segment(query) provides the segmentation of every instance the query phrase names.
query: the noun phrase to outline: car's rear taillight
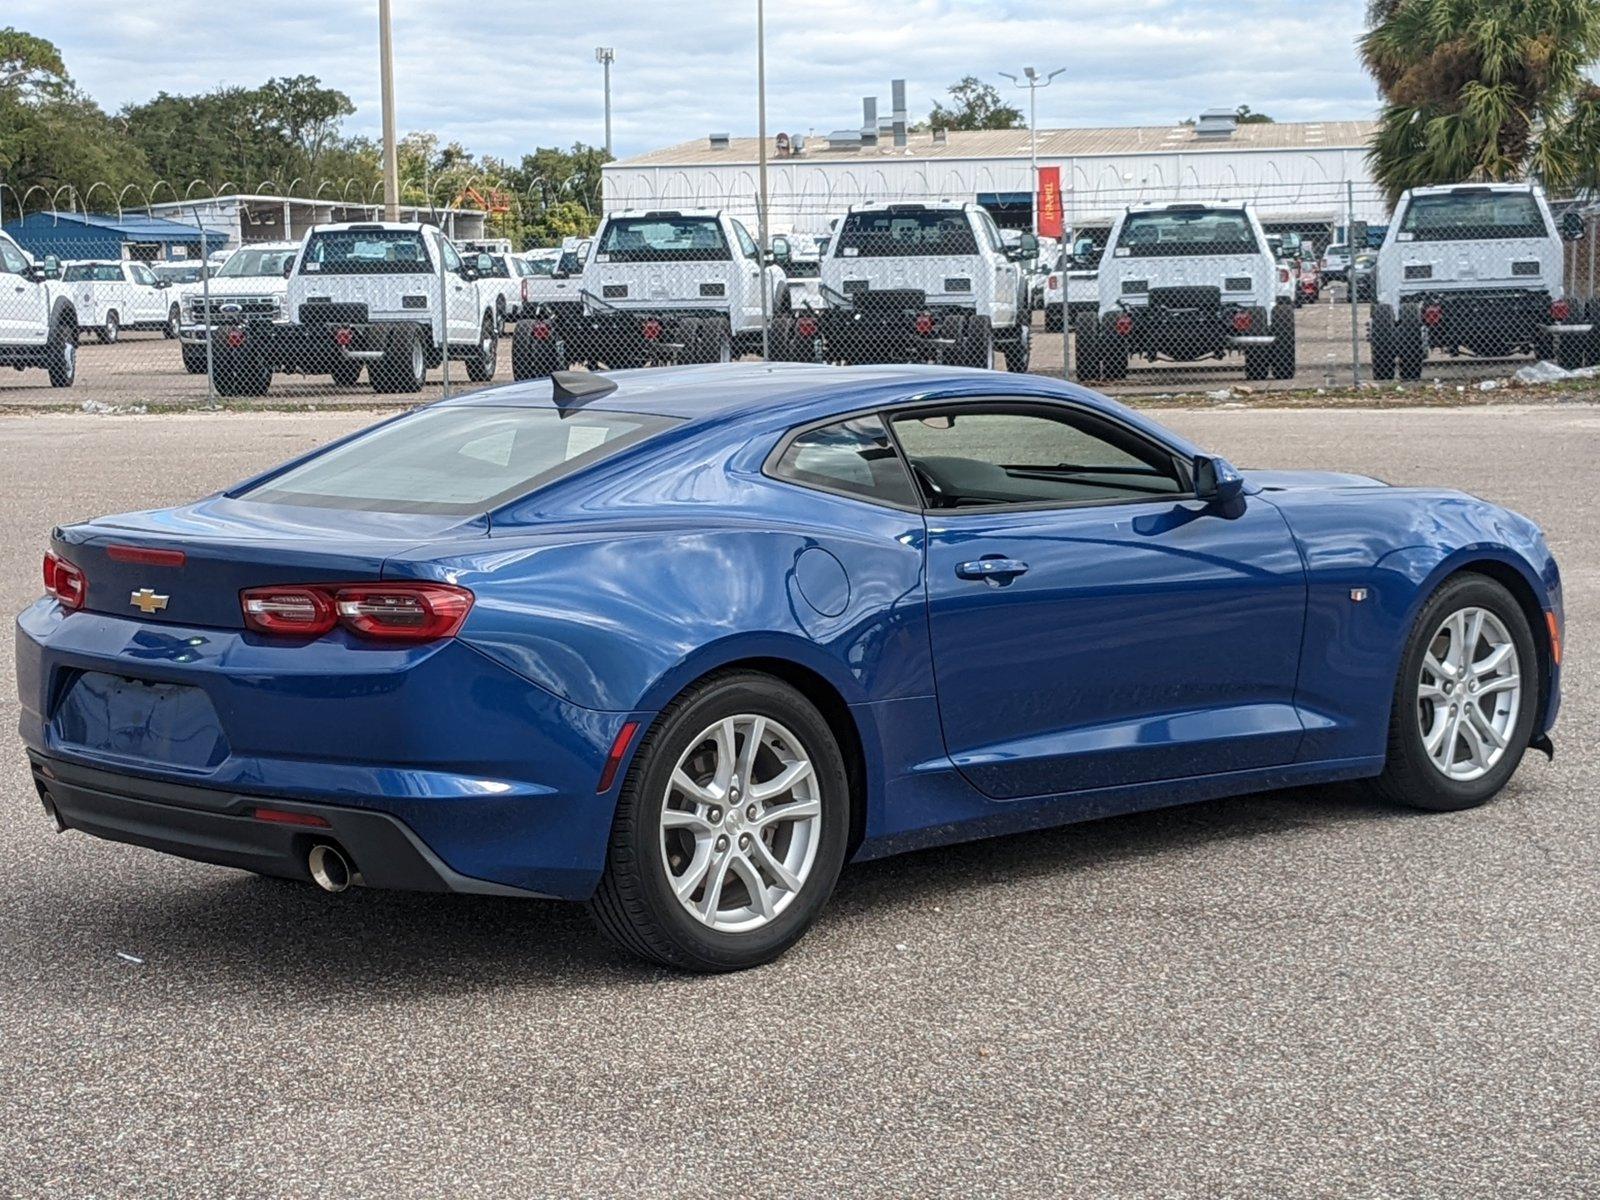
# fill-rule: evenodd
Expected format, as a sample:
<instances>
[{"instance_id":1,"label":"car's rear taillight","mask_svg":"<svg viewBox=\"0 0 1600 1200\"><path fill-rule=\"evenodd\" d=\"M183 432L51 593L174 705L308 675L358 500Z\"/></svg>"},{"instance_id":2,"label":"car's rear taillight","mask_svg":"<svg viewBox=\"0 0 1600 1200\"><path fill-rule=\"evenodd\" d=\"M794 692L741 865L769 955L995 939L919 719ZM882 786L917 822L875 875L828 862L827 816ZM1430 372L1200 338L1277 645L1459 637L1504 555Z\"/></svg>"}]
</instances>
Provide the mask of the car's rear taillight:
<instances>
[{"instance_id":1,"label":"car's rear taillight","mask_svg":"<svg viewBox=\"0 0 1600 1200\"><path fill-rule=\"evenodd\" d=\"M818 324L816 318L812 316L800 316L796 321L796 333L803 337L814 337L818 331Z\"/></svg>"},{"instance_id":2,"label":"car's rear taillight","mask_svg":"<svg viewBox=\"0 0 1600 1200\"><path fill-rule=\"evenodd\" d=\"M354 338L353 329L343 327L335 329L332 336L336 344L343 348L348 348L352 343Z\"/></svg>"},{"instance_id":3,"label":"car's rear taillight","mask_svg":"<svg viewBox=\"0 0 1600 1200\"><path fill-rule=\"evenodd\" d=\"M931 334L934 324L932 315L928 313L919 313L915 319L915 329L918 334L924 336Z\"/></svg>"},{"instance_id":4,"label":"car's rear taillight","mask_svg":"<svg viewBox=\"0 0 1600 1200\"><path fill-rule=\"evenodd\" d=\"M1242 310L1234 313L1232 320L1232 324L1235 331L1242 334L1248 333L1253 324L1253 314L1247 310Z\"/></svg>"},{"instance_id":5,"label":"car's rear taillight","mask_svg":"<svg viewBox=\"0 0 1600 1200\"><path fill-rule=\"evenodd\" d=\"M1133 327L1133 322L1132 317L1128 314L1124 313L1118 315L1114 321L1113 328L1118 335L1125 337L1131 334Z\"/></svg>"},{"instance_id":6,"label":"car's rear taillight","mask_svg":"<svg viewBox=\"0 0 1600 1200\"><path fill-rule=\"evenodd\" d=\"M1060 281L1059 276L1051 274L1047 280L1047 287L1052 290L1060 288Z\"/></svg>"},{"instance_id":7,"label":"car's rear taillight","mask_svg":"<svg viewBox=\"0 0 1600 1200\"><path fill-rule=\"evenodd\" d=\"M1286 283L1290 281L1291 276L1290 271L1287 267L1279 267L1279 278L1280 282Z\"/></svg>"},{"instance_id":8,"label":"car's rear taillight","mask_svg":"<svg viewBox=\"0 0 1600 1200\"><path fill-rule=\"evenodd\" d=\"M1423 323L1431 327L1441 324L1443 314L1441 305L1435 304L1430 304L1423 307L1421 311L1421 319Z\"/></svg>"},{"instance_id":9,"label":"car's rear taillight","mask_svg":"<svg viewBox=\"0 0 1600 1200\"><path fill-rule=\"evenodd\" d=\"M459 630L475 600L470 590L452 585L426 582L277 586L246 589L240 596L246 628L275 636L317 637L341 626L357 636L374 640L423 641L453 637Z\"/></svg>"},{"instance_id":10,"label":"car's rear taillight","mask_svg":"<svg viewBox=\"0 0 1600 1200\"><path fill-rule=\"evenodd\" d=\"M225 335L226 344L231 348L237 349L243 346L246 340L246 336L245 331L241 328L235 327L228 330Z\"/></svg>"},{"instance_id":11,"label":"car's rear taillight","mask_svg":"<svg viewBox=\"0 0 1600 1200\"><path fill-rule=\"evenodd\" d=\"M641 332L644 339L650 341L658 340L662 334L662 325L660 321L654 318L646 318L641 324Z\"/></svg>"},{"instance_id":12,"label":"car's rear taillight","mask_svg":"<svg viewBox=\"0 0 1600 1200\"><path fill-rule=\"evenodd\" d=\"M547 321L540 320L532 322L531 329L532 337L536 340L546 341L550 340L552 332L550 325Z\"/></svg>"},{"instance_id":13,"label":"car's rear taillight","mask_svg":"<svg viewBox=\"0 0 1600 1200\"><path fill-rule=\"evenodd\" d=\"M1554 321L1561 322L1567 321L1571 314L1570 304L1566 299L1561 298L1552 301L1550 307L1551 316Z\"/></svg>"},{"instance_id":14,"label":"car's rear taillight","mask_svg":"<svg viewBox=\"0 0 1600 1200\"><path fill-rule=\"evenodd\" d=\"M46 592L53 597L66 609L75 610L82 608L86 598L87 584L85 575L77 566L51 553L46 553L43 562L43 579Z\"/></svg>"},{"instance_id":15,"label":"car's rear taillight","mask_svg":"<svg viewBox=\"0 0 1600 1200\"><path fill-rule=\"evenodd\" d=\"M523 279L520 285L520 291L522 299L525 303L529 302L530 298L528 294L528 279Z\"/></svg>"}]
</instances>

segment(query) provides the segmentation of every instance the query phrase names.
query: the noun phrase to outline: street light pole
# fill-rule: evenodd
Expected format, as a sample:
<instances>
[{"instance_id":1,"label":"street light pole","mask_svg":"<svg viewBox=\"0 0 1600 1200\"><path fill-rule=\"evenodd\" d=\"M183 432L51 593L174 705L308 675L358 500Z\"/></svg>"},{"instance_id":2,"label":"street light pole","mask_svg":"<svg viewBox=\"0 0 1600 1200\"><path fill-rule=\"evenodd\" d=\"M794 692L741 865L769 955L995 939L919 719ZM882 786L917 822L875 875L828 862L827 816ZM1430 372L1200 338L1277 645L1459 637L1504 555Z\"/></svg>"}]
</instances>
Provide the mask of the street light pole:
<instances>
[{"instance_id":1,"label":"street light pole","mask_svg":"<svg viewBox=\"0 0 1600 1200\"><path fill-rule=\"evenodd\" d=\"M399 218L399 197L397 152L394 109L392 41L390 0L379 0L380 50L382 121L383 182L386 220L395 223Z\"/></svg>"},{"instance_id":2,"label":"street light pole","mask_svg":"<svg viewBox=\"0 0 1600 1200\"><path fill-rule=\"evenodd\" d=\"M614 49L609 47L597 47L595 51L595 60L603 66L604 78L605 149L608 160L612 157L611 85L611 66L615 56Z\"/></svg>"},{"instance_id":3,"label":"street light pole","mask_svg":"<svg viewBox=\"0 0 1600 1200\"><path fill-rule=\"evenodd\" d=\"M770 361L770 318L766 267L769 248L768 211L768 168L765 80L764 0L757 0L758 44L758 175L759 187L758 216L758 261L762 327L762 361Z\"/></svg>"},{"instance_id":4,"label":"street light pole","mask_svg":"<svg viewBox=\"0 0 1600 1200\"><path fill-rule=\"evenodd\" d=\"M1051 72L1046 76L1040 77L1035 68L1030 66L1022 69L1025 80L1010 72L999 72L1002 76L1012 80L1015 85L1028 88L1030 95L1030 144L1031 182L1030 203L1032 231L1036 239L1039 231L1037 198L1038 192L1037 123L1036 95L1038 89L1048 86L1053 79L1064 72L1064 67Z\"/></svg>"}]
</instances>

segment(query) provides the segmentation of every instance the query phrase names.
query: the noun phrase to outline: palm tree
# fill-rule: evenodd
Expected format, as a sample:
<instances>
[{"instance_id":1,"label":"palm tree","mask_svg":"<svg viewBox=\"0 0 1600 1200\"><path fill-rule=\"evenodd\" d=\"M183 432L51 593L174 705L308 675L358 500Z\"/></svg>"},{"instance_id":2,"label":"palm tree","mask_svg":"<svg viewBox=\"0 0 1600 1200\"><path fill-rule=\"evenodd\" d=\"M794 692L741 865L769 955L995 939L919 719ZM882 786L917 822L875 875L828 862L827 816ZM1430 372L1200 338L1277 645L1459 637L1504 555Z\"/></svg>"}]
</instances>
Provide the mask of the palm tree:
<instances>
[{"instance_id":1,"label":"palm tree","mask_svg":"<svg viewBox=\"0 0 1600 1200\"><path fill-rule=\"evenodd\" d=\"M1534 175L1553 191L1594 185L1600 172L1600 90L1584 76L1584 68L1600 56L1600 0L1372 0L1368 14L1369 30L1359 43L1363 59L1386 99L1369 154L1375 177L1393 202L1405 188L1469 180L1509 180Z\"/></svg>"}]
</instances>

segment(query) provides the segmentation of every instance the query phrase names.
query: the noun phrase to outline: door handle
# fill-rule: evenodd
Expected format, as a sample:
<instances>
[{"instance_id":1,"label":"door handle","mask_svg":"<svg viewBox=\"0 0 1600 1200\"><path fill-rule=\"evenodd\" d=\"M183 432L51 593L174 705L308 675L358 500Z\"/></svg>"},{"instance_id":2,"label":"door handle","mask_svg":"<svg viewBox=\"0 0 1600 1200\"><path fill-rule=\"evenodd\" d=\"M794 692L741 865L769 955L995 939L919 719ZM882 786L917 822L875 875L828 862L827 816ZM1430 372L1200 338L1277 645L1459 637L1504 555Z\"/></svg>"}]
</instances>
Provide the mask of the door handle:
<instances>
[{"instance_id":1,"label":"door handle","mask_svg":"<svg viewBox=\"0 0 1600 1200\"><path fill-rule=\"evenodd\" d=\"M988 556L978 559L960 563L955 568L956 575L961 579L991 581L997 584L1005 584L1028 571L1029 566L1025 561L997 556Z\"/></svg>"}]
</instances>

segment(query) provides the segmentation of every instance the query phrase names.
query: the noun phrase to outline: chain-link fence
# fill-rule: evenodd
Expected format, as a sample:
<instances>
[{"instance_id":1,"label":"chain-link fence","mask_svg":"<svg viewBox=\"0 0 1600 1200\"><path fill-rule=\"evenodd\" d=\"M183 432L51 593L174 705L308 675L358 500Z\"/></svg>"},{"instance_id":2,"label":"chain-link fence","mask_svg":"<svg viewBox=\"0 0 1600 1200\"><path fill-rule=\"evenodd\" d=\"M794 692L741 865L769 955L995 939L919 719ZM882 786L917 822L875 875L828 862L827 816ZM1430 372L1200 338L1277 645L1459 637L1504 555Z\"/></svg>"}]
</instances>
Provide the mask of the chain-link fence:
<instances>
[{"instance_id":1,"label":"chain-link fence","mask_svg":"<svg viewBox=\"0 0 1600 1200\"><path fill-rule=\"evenodd\" d=\"M1600 312L1595 261L1600 205L1509 185L1467 185L1418 193L1392 209L1369 185L1332 182L1189 194L1135 187L1064 196L1065 237L1036 239L959 196L773 195L763 223L758 197L652 196L647 207L609 211L591 236L537 249L510 244L487 211L410 209L400 227L381 224L374 209L267 196L229 197L106 215L41 208L7 221L0 243L0 352L0 403L49 401L112 405L194 405L236 397L359 402L378 396L418 399L568 368L619 369L742 358L841 363L933 362L1066 376L1118 395L1459 383L1505 377L1537 361L1545 378L1600 363Z\"/></svg>"}]
</instances>

